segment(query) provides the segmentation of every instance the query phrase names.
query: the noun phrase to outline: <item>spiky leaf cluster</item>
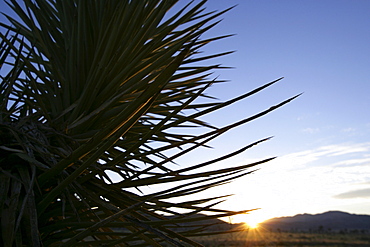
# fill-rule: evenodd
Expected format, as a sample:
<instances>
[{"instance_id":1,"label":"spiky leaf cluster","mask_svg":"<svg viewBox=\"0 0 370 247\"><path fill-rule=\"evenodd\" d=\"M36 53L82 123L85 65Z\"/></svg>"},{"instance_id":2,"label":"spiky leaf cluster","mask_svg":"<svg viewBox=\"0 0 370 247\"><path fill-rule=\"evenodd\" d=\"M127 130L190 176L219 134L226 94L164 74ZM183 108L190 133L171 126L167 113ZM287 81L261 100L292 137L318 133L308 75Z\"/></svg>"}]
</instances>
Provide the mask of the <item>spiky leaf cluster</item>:
<instances>
[{"instance_id":1,"label":"spiky leaf cluster","mask_svg":"<svg viewBox=\"0 0 370 247\"><path fill-rule=\"evenodd\" d=\"M248 145L230 154L223 155L208 162L180 168L172 165L176 159L199 147L206 147L208 142L233 128L262 116L291 100L285 101L260 113L220 128L201 121L202 116L218 110L258 92L277 81L272 82L234 99L224 102L209 101L204 91L212 84L220 82L211 76L212 70L222 68L219 64L203 65L204 61L231 53L227 52L204 56L201 52L203 45L229 36L222 36L204 39L202 35L217 24L219 16L225 12L207 12L204 8L205 1L190 4L167 15L178 1L162 0L143 0L137 1L107 0L25 0L22 6L17 0L12 0L7 3L16 15L7 15L10 24L0 24L9 31L1 35L0 60L2 66L0 88L0 140L0 187L1 241L4 246L20 246L27 244L34 246L139 246L143 245L160 246L165 243L177 246L187 245L200 246L188 237L203 231L207 224L196 223L201 220L244 213L214 208L222 196L197 200L174 201L173 199L200 192L250 173L250 168L269 159L251 164L215 170L196 171L242 152L266 139ZM168 184L167 188L147 193L141 192L142 187ZM205 132L198 135L186 133L180 129L189 126L198 127Z\"/></svg>"}]
</instances>

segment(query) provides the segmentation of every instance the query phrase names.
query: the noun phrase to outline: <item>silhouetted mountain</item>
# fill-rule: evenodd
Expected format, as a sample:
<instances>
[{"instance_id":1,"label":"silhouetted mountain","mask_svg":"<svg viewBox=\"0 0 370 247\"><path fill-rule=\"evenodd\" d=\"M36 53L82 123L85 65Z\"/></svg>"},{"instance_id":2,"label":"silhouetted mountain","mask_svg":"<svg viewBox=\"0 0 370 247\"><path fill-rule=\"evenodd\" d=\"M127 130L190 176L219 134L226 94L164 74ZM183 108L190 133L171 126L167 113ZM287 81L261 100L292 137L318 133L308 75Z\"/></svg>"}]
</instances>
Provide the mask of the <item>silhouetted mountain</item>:
<instances>
[{"instance_id":1,"label":"silhouetted mountain","mask_svg":"<svg viewBox=\"0 0 370 247\"><path fill-rule=\"evenodd\" d=\"M273 218L259 224L263 228L275 231L304 232L355 232L370 233L370 215L359 215L338 211L331 211L320 214L300 214L289 217L285 217ZM239 229L244 229L243 224L231 224L215 218L207 219L200 222L177 223L177 230L186 230L205 229L202 226L206 225L205 230L210 232L227 231ZM191 216L191 218L204 216L201 214Z\"/></svg>"},{"instance_id":2,"label":"silhouetted mountain","mask_svg":"<svg viewBox=\"0 0 370 247\"><path fill-rule=\"evenodd\" d=\"M370 231L370 215L362 215L350 214L345 212L335 211L331 211L320 214L313 215L309 214L300 214L295 216L289 217L274 218L266 221L260 224L260 226L273 230L294 231L313 231L317 232L324 231L351 231L355 230Z\"/></svg>"}]
</instances>

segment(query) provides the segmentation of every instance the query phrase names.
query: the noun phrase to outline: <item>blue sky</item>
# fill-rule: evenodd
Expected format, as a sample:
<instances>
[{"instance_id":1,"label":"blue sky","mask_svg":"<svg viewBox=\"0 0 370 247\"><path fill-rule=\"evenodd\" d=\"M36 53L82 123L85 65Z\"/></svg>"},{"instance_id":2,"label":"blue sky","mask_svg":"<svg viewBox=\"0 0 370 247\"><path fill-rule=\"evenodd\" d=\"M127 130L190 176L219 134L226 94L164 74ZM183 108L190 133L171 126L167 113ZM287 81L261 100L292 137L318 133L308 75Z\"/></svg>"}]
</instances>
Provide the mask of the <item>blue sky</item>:
<instances>
[{"instance_id":1,"label":"blue sky","mask_svg":"<svg viewBox=\"0 0 370 247\"><path fill-rule=\"evenodd\" d=\"M299 93L304 92L299 98L271 114L232 131L211 143L214 149L208 150L198 150L177 162L182 166L191 165L228 153L257 140L274 135L273 139L229 160L217 164L215 168L227 167L245 164L268 157L279 156L276 160L260 166L260 171L213 190L207 191L207 197L211 195L236 194L221 205L231 210L263 208L247 218L233 218L233 222L244 221L260 221L271 217L292 215L300 213L319 213L330 210L339 210L361 214L370 214L370 119L369 115L370 103L370 28L370 0L278 0L209 0L206 6L208 10L222 10L237 4L234 9L223 15L223 21L206 35L213 36L228 34L237 34L233 37L219 41L204 48L206 53L211 53L235 50L234 54L216 59L212 62L234 67L234 69L216 71L213 75L230 82L214 86L207 93L223 100L229 99L283 76L286 79L256 95L205 118L208 121L220 127L256 113ZM188 1L180 0L180 4ZM1 9L5 4L1 1Z\"/></svg>"},{"instance_id":2,"label":"blue sky","mask_svg":"<svg viewBox=\"0 0 370 247\"><path fill-rule=\"evenodd\" d=\"M226 135L213 143L215 148L210 156L223 152L234 150L243 145L268 136L276 136L272 140L220 165L220 166L241 164L258 159L279 155L278 159L262 166L255 174L240 179L217 190L237 194L223 204L231 209L240 209L260 207L259 219L277 216L292 215L299 213L319 213L330 210L339 210L361 214L370 214L370 120L369 116L370 100L369 94L370 88L370 28L370 1L362 0L309 0L305 1L287 0L274 1L270 0L210 0L207 4L208 10L220 10L234 5L238 5L223 16L224 20L209 33L210 36L224 34L236 34L236 36L220 41L206 48L206 52L237 50L234 54L218 59L222 64L235 67L235 69L218 71L214 74L231 81L214 87L208 92L222 99L227 99L283 76L284 80L253 97L213 115L206 119L220 126L266 108L296 94L304 92L298 99L273 113ZM203 158L204 152L195 157Z\"/></svg>"}]
</instances>

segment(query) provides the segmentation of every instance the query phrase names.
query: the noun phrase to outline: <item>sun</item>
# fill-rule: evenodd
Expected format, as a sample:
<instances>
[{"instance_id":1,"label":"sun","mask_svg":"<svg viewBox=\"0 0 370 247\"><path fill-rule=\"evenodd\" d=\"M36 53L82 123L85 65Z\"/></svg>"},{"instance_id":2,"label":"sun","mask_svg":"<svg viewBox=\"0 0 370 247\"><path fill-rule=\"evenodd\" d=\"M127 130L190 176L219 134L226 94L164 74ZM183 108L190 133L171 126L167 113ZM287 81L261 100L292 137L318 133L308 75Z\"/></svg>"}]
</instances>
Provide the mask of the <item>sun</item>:
<instances>
[{"instance_id":1,"label":"sun","mask_svg":"<svg viewBox=\"0 0 370 247\"><path fill-rule=\"evenodd\" d=\"M253 229L258 228L260 222L256 222L250 221L249 222L245 222L245 223L248 227Z\"/></svg>"},{"instance_id":2,"label":"sun","mask_svg":"<svg viewBox=\"0 0 370 247\"><path fill-rule=\"evenodd\" d=\"M249 228L253 229L258 228L259 224L268 219L266 216L257 210L258 211L254 211L247 214L242 214L233 216L232 218L233 223L243 223Z\"/></svg>"},{"instance_id":3,"label":"sun","mask_svg":"<svg viewBox=\"0 0 370 247\"><path fill-rule=\"evenodd\" d=\"M255 216L251 214L247 214L246 216L245 214L244 220L245 221L243 221L248 228L254 229L258 228L259 224L260 223L264 221L264 220L257 216Z\"/></svg>"}]
</instances>

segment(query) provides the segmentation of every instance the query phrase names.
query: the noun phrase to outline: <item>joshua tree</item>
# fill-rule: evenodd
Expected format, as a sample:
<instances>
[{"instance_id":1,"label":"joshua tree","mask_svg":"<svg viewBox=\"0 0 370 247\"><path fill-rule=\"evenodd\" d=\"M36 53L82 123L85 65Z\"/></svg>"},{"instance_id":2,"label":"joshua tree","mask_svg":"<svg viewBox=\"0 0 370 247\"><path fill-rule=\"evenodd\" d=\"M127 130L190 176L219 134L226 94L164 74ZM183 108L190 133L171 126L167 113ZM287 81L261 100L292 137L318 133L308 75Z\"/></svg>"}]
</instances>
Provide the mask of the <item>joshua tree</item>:
<instances>
[{"instance_id":1,"label":"joshua tree","mask_svg":"<svg viewBox=\"0 0 370 247\"><path fill-rule=\"evenodd\" d=\"M176 0L90 0L24 0L21 6L17 0L10 0L8 4L14 13L7 15L10 24L1 24L6 31L1 34L0 55L1 72L0 131L0 200L1 232L0 241L2 246L141 246L145 245L160 246L164 244L200 246L188 238L206 227L196 222L209 218L229 216L249 211L231 211L214 208L223 196L196 200L172 200L179 197L200 192L250 173L250 168L271 159L236 167L197 172L197 169L207 167L214 163L240 153L267 139L261 140L207 162L184 167L172 166L177 158L198 147L206 147L208 142L229 130L255 119L289 102L292 98L255 115L220 128L201 121L200 117L243 99L271 85L277 80L226 102L217 102L208 98L205 91L210 85L221 81L211 77L211 70L223 68L219 65L199 65L205 61L228 54L200 55L201 48L208 43L227 37L228 35L204 39L202 35L217 24L217 18L227 10L219 12L206 12L203 7L206 1L190 4L168 15L168 10L176 4ZM183 126L200 127L204 132L198 135L179 132ZM164 189L144 193L142 187L160 184L170 184Z\"/></svg>"}]
</instances>

